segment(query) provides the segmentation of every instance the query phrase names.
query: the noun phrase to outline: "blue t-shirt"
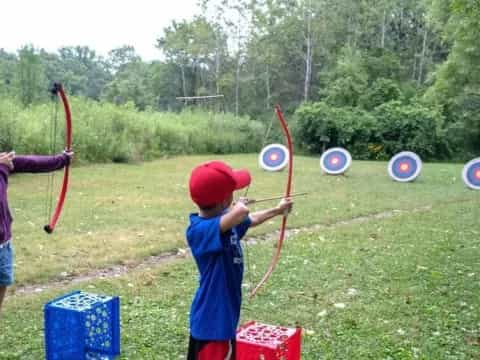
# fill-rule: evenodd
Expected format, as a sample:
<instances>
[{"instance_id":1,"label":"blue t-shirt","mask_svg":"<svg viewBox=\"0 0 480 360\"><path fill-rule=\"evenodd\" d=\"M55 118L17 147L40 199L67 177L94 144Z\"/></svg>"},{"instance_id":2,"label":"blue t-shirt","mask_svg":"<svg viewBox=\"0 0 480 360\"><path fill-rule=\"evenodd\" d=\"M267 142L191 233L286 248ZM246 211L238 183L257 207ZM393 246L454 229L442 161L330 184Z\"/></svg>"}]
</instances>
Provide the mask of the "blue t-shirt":
<instances>
[{"instance_id":1,"label":"blue t-shirt","mask_svg":"<svg viewBox=\"0 0 480 360\"><path fill-rule=\"evenodd\" d=\"M227 340L235 338L240 314L242 296L241 289L244 268L243 257L240 240L245 234L251 224L251 220L247 217L242 223L222 234L220 228L220 219L223 214L216 217L205 219L196 214L190 214L190 224L186 232L186 237L199 271L199 286L192 303L190 315L190 330L193 337L198 340Z\"/></svg>"}]
</instances>

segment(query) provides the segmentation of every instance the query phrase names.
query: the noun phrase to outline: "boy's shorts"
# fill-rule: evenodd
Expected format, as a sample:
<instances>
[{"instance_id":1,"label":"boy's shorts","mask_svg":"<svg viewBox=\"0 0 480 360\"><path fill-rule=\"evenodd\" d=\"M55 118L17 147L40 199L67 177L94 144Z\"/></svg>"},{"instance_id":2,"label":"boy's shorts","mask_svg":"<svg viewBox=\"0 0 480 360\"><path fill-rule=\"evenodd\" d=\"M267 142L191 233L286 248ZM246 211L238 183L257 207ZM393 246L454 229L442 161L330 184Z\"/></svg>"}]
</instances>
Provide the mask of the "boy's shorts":
<instances>
[{"instance_id":1,"label":"boy's shorts","mask_svg":"<svg viewBox=\"0 0 480 360\"><path fill-rule=\"evenodd\" d=\"M188 353L187 360L236 360L236 338L229 341L206 341L194 339L192 336L190 336Z\"/></svg>"},{"instance_id":2,"label":"boy's shorts","mask_svg":"<svg viewBox=\"0 0 480 360\"><path fill-rule=\"evenodd\" d=\"M1 244L5 246L0 247L0 286L8 286L12 285L14 280L13 265L14 251L11 242L7 242L9 243L5 245Z\"/></svg>"}]
</instances>

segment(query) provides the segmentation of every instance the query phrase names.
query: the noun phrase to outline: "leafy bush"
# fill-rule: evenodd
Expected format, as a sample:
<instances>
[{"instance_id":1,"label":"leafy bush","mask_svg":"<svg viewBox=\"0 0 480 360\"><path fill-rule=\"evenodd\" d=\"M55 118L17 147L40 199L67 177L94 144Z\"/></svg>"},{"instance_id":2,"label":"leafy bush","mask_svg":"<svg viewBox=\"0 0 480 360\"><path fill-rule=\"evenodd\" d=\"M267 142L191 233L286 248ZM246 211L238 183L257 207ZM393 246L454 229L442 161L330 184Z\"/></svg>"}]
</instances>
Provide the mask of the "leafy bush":
<instances>
[{"instance_id":1,"label":"leafy bush","mask_svg":"<svg viewBox=\"0 0 480 360\"><path fill-rule=\"evenodd\" d=\"M320 153L322 149L322 137L326 135L329 139L327 147L341 146L349 150L356 159L388 159L397 152L409 150L417 153L424 159L443 159L451 156L450 145L445 132L442 128L443 116L436 110L418 103L410 105L405 105L398 101L392 101L376 107L372 113L359 108L336 108L322 102L307 104L299 108L296 113L297 120L295 131L299 144L311 153Z\"/></svg>"},{"instance_id":2,"label":"leafy bush","mask_svg":"<svg viewBox=\"0 0 480 360\"><path fill-rule=\"evenodd\" d=\"M376 136L384 147L383 152L386 158L398 152L407 150L415 152L423 159L440 159L445 158L448 154L446 149L448 148L446 140L441 129L443 122L443 118L439 112L434 109L428 108L420 104L404 105L397 101L392 101L376 108L374 114L377 119L377 125L378 131Z\"/></svg>"},{"instance_id":3,"label":"leafy bush","mask_svg":"<svg viewBox=\"0 0 480 360\"><path fill-rule=\"evenodd\" d=\"M359 102L362 107L370 111L374 109L375 107L393 100L400 100L402 96L401 90L396 82L389 79L381 78L375 80L372 84L367 90L360 98Z\"/></svg>"},{"instance_id":4,"label":"leafy bush","mask_svg":"<svg viewBox=\"0 0 480 360\"><path fill-rule=\"evenodd\" d=\"M304 148L311 152L318 153L322 152L322 137L328 137L327 147L341 146L347 148L358 158L369 158L368 145L376 129L376 119L370 114L362 109L354 108L338 108L332 107L322 102L308 104L301 107L296 111L297 121L295 132L299 142Z\"/></svg>"}]
</instances>

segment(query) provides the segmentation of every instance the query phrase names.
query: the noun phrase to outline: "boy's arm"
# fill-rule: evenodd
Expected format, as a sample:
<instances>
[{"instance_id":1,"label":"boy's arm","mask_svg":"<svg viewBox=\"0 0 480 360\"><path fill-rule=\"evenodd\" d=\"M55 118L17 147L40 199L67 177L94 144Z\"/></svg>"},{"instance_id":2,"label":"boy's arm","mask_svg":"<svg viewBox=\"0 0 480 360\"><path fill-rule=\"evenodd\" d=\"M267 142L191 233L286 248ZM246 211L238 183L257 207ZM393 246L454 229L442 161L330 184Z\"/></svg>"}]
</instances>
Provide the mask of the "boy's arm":
<instances>
[{"instance_id":1,"label":"boy's arm","mask_svg":"<svg viewBox=\"0 0 480 360\"><path fill-rule=\"evenodd\" d=\"M248 217L249 213L249 209L242 201L238 201L232 208L232 209L223 215L220 220L220 227L221 233L224 233L236 226L242 223Z\"/></svg>"},{"instance_id":2,"label":"boy's arm","mask_svg":"<svg viewBox=\"0 0 480 360\"><path fill-rule=\"evenodd\" d=\"M291 210L293 205L293 201L289 198L283 198L280 202L276 207L268 209L255 212L249 215L252 222L251 225L253 227L259 225L272 218L279 215L288 214Z\"/></svg>"},{"instance_id":3,"label":"boy's arm","mask_svg":"<svg viewBox=\"0 0 480 360\"><path fill-rule=\"evenodd\" d=\"M51 156L34 155L16 156L13 160L13 172L33 172L31 173L49 172L57 170L62 168L70 164L71 159L71 155L68 153L62 153L62 154Z\"/></svg>"}]
</instances>

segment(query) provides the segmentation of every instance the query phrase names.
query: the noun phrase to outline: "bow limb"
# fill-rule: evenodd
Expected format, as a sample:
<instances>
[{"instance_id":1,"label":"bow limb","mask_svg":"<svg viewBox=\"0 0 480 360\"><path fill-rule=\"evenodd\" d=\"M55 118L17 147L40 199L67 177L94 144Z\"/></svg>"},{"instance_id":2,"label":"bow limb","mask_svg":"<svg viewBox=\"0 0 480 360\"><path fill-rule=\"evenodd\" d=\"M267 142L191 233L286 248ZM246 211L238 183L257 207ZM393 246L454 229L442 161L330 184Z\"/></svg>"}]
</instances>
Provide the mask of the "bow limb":
<instances>
[{"instance_id":1,"label":"bow limb","mask_svg":"<svg viewBox=\"0 0 480 360\"><path fill-rule=\"evenodd\" d=\"M275 112L280 123L285 137L289 154L288 169L288 174L284 197L290 197L291 193L292 182L293 174L293 145L290 132L279 105L275 105ZM271 261L269 266L266 272L260 281L255 287L249 296L250 299L254 297L258 291L268 279L272 273L276 266L279 260L285 236L286 225L287 221L287 216L288 215L284 214L282 220L279 238L277 244L276 250Z\"/></svg>"},{"instance_id":2,"label":"bow limb","mask_svg":"<svg viewBox=\"0 0 480 360\"><path fill-rule=\"evenodd\" d=\"M65 151L72 151L72 127L70 106L62 85L59 83L55 83L51 91L53 95L57 95L63 105L65 116L66 126L66 130ZM48 224L44 226L44 230L48 233L52 233L61 214L68 189L69 175L69 165L65 165L64 172L63 181L60 194L54 211Z\"/></svg>"}]
</instances>

